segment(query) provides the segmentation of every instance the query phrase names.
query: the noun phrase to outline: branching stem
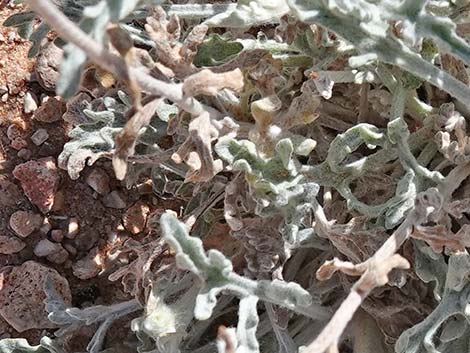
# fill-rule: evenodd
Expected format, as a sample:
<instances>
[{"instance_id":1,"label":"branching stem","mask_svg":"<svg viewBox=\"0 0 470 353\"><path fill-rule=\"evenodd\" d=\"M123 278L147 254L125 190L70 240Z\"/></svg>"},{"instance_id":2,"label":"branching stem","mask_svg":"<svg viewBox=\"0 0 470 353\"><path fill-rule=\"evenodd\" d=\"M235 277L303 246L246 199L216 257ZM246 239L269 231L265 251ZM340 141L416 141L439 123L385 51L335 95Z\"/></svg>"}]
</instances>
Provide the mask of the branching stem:
<instances>
[{"instance_id":1,"label":"branching stem","mask_svg":"<svg viewBox=\"0 0 470 353\"><path fill-rule=\"evenodd\" d=\"M61 38L77 46L86 53L89 59L104 69L114 74L118 77L123 71L124 62L120 57L111 53L101 44L95 41L57 9L50 0L27 0L28 4L31 8L34 11L58 33ZM182 84L168 83L157 79L151 76L142 68L130 67L129 72L130 76L134 78L141 90L158 96L167 98L175 103L181 108L194 115L200 115L203 111L207 111L213 115L220 115L215 109L207 107L192 97L185 97L182 90Z\"/></svg>"}]
</instances>

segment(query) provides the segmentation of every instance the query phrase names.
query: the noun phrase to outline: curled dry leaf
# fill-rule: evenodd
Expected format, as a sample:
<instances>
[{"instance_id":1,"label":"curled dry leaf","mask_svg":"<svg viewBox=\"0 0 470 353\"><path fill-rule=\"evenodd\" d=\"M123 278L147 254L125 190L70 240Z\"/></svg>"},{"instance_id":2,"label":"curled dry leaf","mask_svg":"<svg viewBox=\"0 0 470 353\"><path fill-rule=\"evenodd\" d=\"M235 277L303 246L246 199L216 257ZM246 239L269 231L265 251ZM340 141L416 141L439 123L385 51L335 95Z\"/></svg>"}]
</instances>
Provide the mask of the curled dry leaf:
<instances>
[{"instance_id":1,"label":"curled dry leaf","mask_svg":"<svg viewBox=\"0 0 470 353\"><path fill-rule=\"evenodd\" d=\"M232 71L221 73L214 73L208 69L203 70L191 75L184 80L183 87L183 93L187 96L192 96L203 95L214 96L221 90L227 88L239 93L243 88L244 83L243 79L243 75L240 69L238 68Z\"/></svg>"},{"instance_id":2,"label":"curled dry leaf","mask_svg":"<svg viewBox=\"0 0 470 353\"><path fill-rule=\"evenodd\" d=\"M412 238L423 240L437 253L441 253L445 248L452 252L458 252L465 251L465 248L470 246L470 225L464 224L455 235L443 225L429 226L416 226L412 234Z\"/></svg>"},{"instance_id":3,"label":"curled dry leaf","mask_svg":"<svg viewBox=\"0 0 470 353\"><path fill-rule=\"evenodd\" d=\"M224 168L221 159L214 160L212 153L212 142L218 138L219 132L216 127L212 124L209 114L204 113L197 117L189 123L188 131L189 135L185 142L180 146L177 152L173 154L172 159L175 163L181 163L184 161L190 168L186 175L185 179L187 182L192 181L207 181L211 179Z\"/></svg>"},{"instance_id":4,"label":"curled dry leaf","mask_svg":"<svg viewBox=\"0 0 470 353\"><path fill-rule=\"evenodd\" d=\"M113 156L113 165L117 180L124 180L127 170L127 159L134 154L136 141L141 130L143 128L150 123L150 121L154 115L157 108L161 101L161 99L155 98L146 103L142 108L136 110L130 119L129 119L124 128L116 137L116 147Z\"/></svg>"},{"instance_id":5,"label":"curled dry leaf","mask_svg":"<svg viewBox=\"0 0 470 353\"><path fill-rule=\"evenodd\" d=\"M355 265L350 262L340 260L337 258L335 258L326 262L317 270L316 274L316 278L323 281L329 279L338 271L342 272L348 275L355 276L359 276L363 274L366 269L364 263L359 264Z\"/></svg>"},{"instance_id":6,"label":"curled dry leaf","mask_svg":"<svg viewBox=\"0 0 470 353\"><path fill-rule=\"evenodd\" d=\"M192 60L197 52L197 47L203 40L208 29L207 25L201 24L193 27L182 44L180 41L181 33L181 25L179 19L173 15L168 19L166 13L161 7L157 6L154 11L153 16L147 17L147 23L144 27L155 44L157 52L157 58L160 64L170 77L172 76L181 79L193 73L197 68L192 64Z\"/></svg>"}]
</instances>

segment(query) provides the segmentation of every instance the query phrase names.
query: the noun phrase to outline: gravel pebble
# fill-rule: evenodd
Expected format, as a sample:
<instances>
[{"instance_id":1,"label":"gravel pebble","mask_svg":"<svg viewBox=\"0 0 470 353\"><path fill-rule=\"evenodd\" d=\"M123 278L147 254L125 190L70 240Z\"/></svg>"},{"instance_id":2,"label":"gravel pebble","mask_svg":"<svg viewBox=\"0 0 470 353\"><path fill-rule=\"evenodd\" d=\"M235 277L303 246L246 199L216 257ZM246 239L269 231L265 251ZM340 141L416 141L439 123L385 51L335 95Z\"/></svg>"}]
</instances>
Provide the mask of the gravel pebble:
<instances>
[{"instance_id":1,"label":"gravel pebble","mask_svg":"<svg viewBox=\"0 0 470 353\"><path fill-rule=\"evenodd\" d=\"M45 142L49 137L47 130L43 129L37 129L39 130L35 131L31 137L32 142L37 146L39 146Z\"/></svg>"},{"instance_id":2,"label":"gravel pebble","mask_svg":"<svg viewBox=\"0 0 470 353\"><path fill-rule=\"evenodd\" d=\"M60 244L49 241L51 240L45 239L41 239L36 245L34 249L34 254L39 257L45 257L53 254L57 252L59 252L62 247Z\"/></svg>"},{"instance_id":3,"label":"gravel pebble","mask_svg":"<svg viewBox=\"0 0 470 353\"><path fill-rule=\"evenodd\" d=\"M73 217L69 219L69 221L66 234L65 233L66 238L71 239L73 239L78 235L79 231L79 226L78 219L74 217Z\"/></svg>"},{"instance_id":4,"label":"gravel pebble","mask_svg":"<svg viewBox=\"0 0 470 353\"><path fill-rule=\"evenodd\" d=\"M58 98L54 97L49 97L34 113L34 119L43 122L47 123L51 123L62 119L62 115L65 113L66 107L65 103Z\"/></svg>"},{"instance_id":5,"label":"gravel pebble","mask_svg":"<svg viewBox=\"0 0 470 353\"><path fill-rule=\"evenodd\" d=\"M146 226L148 216L150 212L150 209L148 205L141 201L139 201L132 206L127 210L123 216L123 224L126 229L130 232L135 235L144 231Z\"/></svg>"},{"instance_id":6,"label":"gravel pebble","mask_svg":"<svg viewBox=\"0 0 470 353\"><path fill-rule=\"evenodd\" d=\"M59 243L63 240L64 236L64 232L60 229L53 229L51 232L51 239L56 242L60 242Z\"/></svg>"},{"instance_id":7,"label":"gravel pebble","mask_svg":"<svg viewBox=\"0 0 470 353\"><path fill-rule=\"evenodd\" d=\"M32 153L29 149L25 148L24 148L17 152L18 157L19 157L25 160L29 160L31 158L32 154Z\"/></svg>"},{"instance_id":8,"label":"gravel pebble","mask_svg":"<svg viewBox=\"0 0 470 353\"><path fill-rule=\"evenodd\" d=\"M13 231L19 236L23 238L27 237L31 234L36 230L40 228L43 220L41 215L28 211L17 211L10 216L9 224Z\"/></svg>"},{"instance_id":9,"label":"gravel pebble","mask_svg":"<svg viewBox=\"0 0 470 353\"><path fill-rule=\"evenodd\" d=\"M97 276L102 269L100 263L101 257L99 253L99 249L96 247L91 249L89 253L83 258L74 263L72 267L74 275L79 278L84 280L92 278Z\"/></svg>"},{"instance_id":10,"label":"gravel pebble","mask_svg":"<svg viewBox=\"0 0 470 353\"><path fill-rule=\"evenodd\" d=\"M13 267L9 273L5 271L0 282L0 315L18 332L23 332L32 329L37 329L56 328L57 326L48 319L44 306L45 295L43 287L46 276L50 279L52 286L62 298L67 306L71 304L71 294L68 281L55 270L40 264L34 261L28 261L19 266Z\"/></svg>"},{"instance_id":11,"label":"gravel pebble","mask_svg":"<svg viewBox=\"0 0 470 353\"><path fill-rule=\"evenodd\" d=\"M24 97L24 112L27 114L33 113L38 107L37 102L37 100L34 95L30 92L26 92L25 96Z\"/></svg>"},{"instance_id":12,"label":"gravel pebble","mask_svg":"<svg viewBox=\"0 0 470 353\"><path fill-rule=\"evenodd\" d=\"M16 139L17 138L21 138L23 135L23 133L21 129L18 125L14 124L12 124L8 126L7 131L7 135L8 139L12 141Z\"/></svg>"},{"instance_id":13,"label":"gravel pebble","mask_svg":"<svg viewBox=\"0 0 470 353\"><path fill-rule=\"evenodd\" d=\"M87 176L85 180L85 181L93 190L102 195L106 195L110 192L109 177L107 173L102 169L98 168L94 168Z\"/></svg>"},{"instance_id":14,"label":"gravel pebble","mask_svg":"<svg viewBox=\"0 0 470 353\"><path fill-rule=\"evenodd\" d=\"M25 139L18 137L20 138L16 138L13 140L12 141L10 145L13 149L18 150L18 151L27 147L28 145L27 141Z\"/></svg>"},{"instance_id":15,"label":"gravel pebble","mask_svg":"<svg viewBox=\"0 0 470 353\"><path fill-rule=\"evenodd\" d=\"M54 159L52 157L48 157L37 160L31 160L15 167L12 174L19 180L24 191L29 200L40 209L41 213L46 213L50 211L52 207L60 178L58 172Z\"/></svg>"},{"instance_id":16,"label":"gravel pebble","mask_svg":"<svg viewBox=\"0 0 470 353\"><path fill-rule=\"evenodd\" d=\"M103 204L107 207L117 209L122 209L126 208L126 203L123 197L120 192L119 192L115 190L103 197Z\"/></svg>"}]
</instances>

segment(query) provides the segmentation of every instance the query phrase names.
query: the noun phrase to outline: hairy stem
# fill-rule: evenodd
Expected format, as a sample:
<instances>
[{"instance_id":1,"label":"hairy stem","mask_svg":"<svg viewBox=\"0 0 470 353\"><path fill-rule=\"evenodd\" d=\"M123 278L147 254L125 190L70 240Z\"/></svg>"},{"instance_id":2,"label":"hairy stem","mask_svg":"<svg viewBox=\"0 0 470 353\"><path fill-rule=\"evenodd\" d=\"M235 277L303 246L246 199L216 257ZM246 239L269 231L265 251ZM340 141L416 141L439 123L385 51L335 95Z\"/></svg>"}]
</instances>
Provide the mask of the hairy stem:
<instances>
[{"instance_id":1,"label":"hairy stem","mask_svg":"<svg viewBox=\"0 0 470 353\"><path fill-rule=\"evenodd\" d=\"M65 40L75 45L85 52L88 57L99 66L119 77L123 70L124 62L120 57L111 53L101 44L92 39L75 24L56 8L50 0L28 0L28 5ZM200 115L203 111L207 111L213 115L219 115L215 109L204 106L197 100L191 97L184 96L182 89L182 84L169 83L156 79L148 74L143 68L129 67L129 75L134 78L141 90L161 97L165 97L172 101L181 108L194 115Z\"/></svg>"}]
</instances>

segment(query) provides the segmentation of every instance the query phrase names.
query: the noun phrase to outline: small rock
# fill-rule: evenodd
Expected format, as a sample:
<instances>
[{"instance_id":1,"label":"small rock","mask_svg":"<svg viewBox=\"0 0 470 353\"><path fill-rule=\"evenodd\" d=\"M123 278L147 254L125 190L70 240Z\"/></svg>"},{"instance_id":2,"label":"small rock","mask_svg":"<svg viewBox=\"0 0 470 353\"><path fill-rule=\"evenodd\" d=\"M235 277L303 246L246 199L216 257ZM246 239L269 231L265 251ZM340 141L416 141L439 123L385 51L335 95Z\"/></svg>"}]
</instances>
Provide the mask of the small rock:
<instances>
[{"instance_id":1,"label":"small rock","mask_svg":"<svg viewBox=\"0 0 470 353\"><path fill-rule=\"evenodd\" d=\"M13 139L10 145L13 149L18 150L18 151L27 147L28 145L27 141L24 139L20 137Z\"/></svg>"},{"instance_id":2,"label":"small rock","mask_svg":"<svg viewBox=\"0 0 470 353\"><path fill-rule=\"evenodd\" d=\"M7 135L8 139L12 141L16 139L16 138L20 138L23 136L23 132L19 126L15 124L12 124L8 126L7 131Z\"/></svg>"},{"instance_id":3,"label":"small rock","mask_svg":"<svg viewBox=\"0 0 470 353\"><path fill-rule=\"evenodd\" d=\"M61 244L52 242L47 239L43 239L37 243L34 249L34 254L39 257L46 257L48 261L58 264L61 264L68 260L69 254L63 247Z\"/></svg>"},{"instance_id":4,"label":"small rock","mask_svg":"<svg viewBox=\"0 0 470 353\"><path fill-rule=\"evenodd\" d=\"M102 195L108 194L110 191L109 181L109 177L107 173L102 169L98 168L94 168L88 175L85 180L86 183L94 190L98 193Z\"/></svg>"},{"instance_id":5,"label":"small rock","mask_svg":"<svg viewBox=\"0 0 470 353\"><path fill-rule=\"evenodd\" d=\"M18 126L14 124L11 124L7 129L7 136L8 138L11 142L11 147L17 150L20 150L27 147L27 142L23 137L23 133L22 129Z\"/></svg>"},{"instance_id":6,"label":"small rock","mask_svg":"<svg viewBox=\"0 0 470 353\"><path fill-rule=\"evenodd\" d=\"M68 251L71 256L75 256L77 254L77 250L73 245L69 244L65 243L67 244L63 244L64 248Z\"/></svg>"},{"instance_id":7,"label":"small rock","mask_svg":"<svg viewBox=\"0 0 470 353\"><path fill-rule=\"evenodd\" d=\"M59 99L55 97L49 97L34 113L34 119L42 122L49 123L61 120L62 116L66 110L66 106L64 102Z\"/></svg>"},{"instance_id":8,"label":"small rock","mask_svg":"<svg viewBox=\"0 0 470 353\"><path fill-rule=\"evenodd\" d=\"M15 237L4 236L0 236L0 254L5 254L5 255L17 253L26 247L25 243L19 239Z\"/></svg>"},{"instance_id":9,"label":"small rock","mask_svg":"<svg viewBox=\"0 0 470 353\"><path fill-rule=\"evenodd\" d=\"M32 160L16 166L13 172L14 177L19 180L24 191L29 200L40 209L42 213L46 213L50 211L54 202L55 195L60 179L54 159L52 157L48 157L37 160Z\"/></svg>"},{"instance_id":10,"label":"small rock","mask_svg":"<svg viewBox=\"0 0 470 353\"><path fill-rule=\"evenodd\" d=\"M40 232L44 235L48 233L52 228L51 224L50 223L48 218L46 217L43 222L42 226L40 228Z\"/></svg>"},{"instance_id":11,"label":"small rock","mask_svg":"<svg viewBox=\"0 0 470 353\"><path fill-rule=\"evenodd\" d=\"M51 210L55 212L62 210L65 204L65 196L63 191L61 190L59 190L56 194L55 196L53 205Z\"/></svg>"},{"instance_id":12,"label":"small rock","mask_svg":"<svg viewBox=\"0 0 470 353\"><path fill-rule=\"evenodd\" d=\"M24 112L27 114L29 114L35 111L38 107L37 102L35 98L31 92L27 92L25 95L24 100Z\"/></svg>"},{"instance_id":13,"label":"small rock","mask_svg":"<svg viewBox=\"0 0 470 353\"><path fill-rule=\"evenodd\" d=\"M38 153L38 156L42 157L46 157L57 154L58 153L61 151L61 146L58 144L54 144L47 142L46 142L42 144L37 153Z\"/></svg>"},{"instance_id":14,"label":"small rock","mask_svg":"<svg viewBox=\"0 0 470 353\"><path fill-rule=\"evenodd\" d=\"M83 258L74 263L72 267L74 275L79 278L84 280L92 278L98 275L102 269L102 262L103 260L98 248L96 247L91 249L89 253Z\"/></svg>"},{"instance_id":15,"label":"small rock","mask_svg":"<svg viewBox=\"0 0 470 353\"><path fill-rule=\"evenodd\" d=\"M146 225L148 216L150 212L150 209L148 205L141 201L139 201L128 209L123 216L123 223L125 228L134 235L140 233L145 230Z\"/></svg>"},{"instance_id":16,"label":"small rock","mask_svg":"<svg viewBox=\"0 0 470 353\"><path fill-rule=\"evenodd\" d=\"M153 194L153 182L150 180L149 180L142 183L138 184L136 188L138 193L142 195L151 194Z\"/></svg>"},{"instance_id":17,"label":"small rock","mask_svg":"<svg viewBox=\"0 0 470 353\"><path fill-rule=\"evenodd\" d=\"M6 60L2 59L0 61L0 67L5 67L6 65Z\"/></svg>"},{"instance_id":18,"label":"small rock","mask_svg":"<svg viewBox=\"0 0 470 353\"><path fill-rule=\"evenodd\" d=\"M103 203L106 207L118 209L122 209L126 208L126 203L121 193L115 190L103 197Z\"/></svg>"},{"instance_id":19,"label":"small rock","mask_svg":"<svg viewBox=\"0 0 470 353\"><path fill-rule=\"evenodd\" d=\"M36 230L40 228L42 223L42 216L29 211L17 211L10 216L9 224L13 231L19 236L23 238L27 237Z\"/></svg>"},{"instance_id":20,"label":"small rock","mask_svg":"<svg viewBox=\"0 0 470 353\"><path fill-rule=\"evenodd\" d=\"M29 160L31 158L32 154L32 153L29 149L25 148L23 148L17 153L18 157L19 157L25 160Z\"/></svg>"},{"instance_id":21,"label":"small rock","mask_svg":"<svg viewBox=\"0 0 470 353\"><path fill-rule=\"evenodd\" d=\"M38 129L31 137L32 142L37 146L38 146L45 142L49 137L47 130L43 129Z\"/></svg>"},{"instance_id":22,"label":"small rock","mask_svg":"<svg viewBox=\"0 0 470 353\"><path fill-rule=\"evenodd\" d=\"M67 280L59 274L56 270L49 268L34 261L27 261L20 266L12 268L10 272L5 271L3 274L3 280L0 280L0 314L16 331L21 332L32 329L37 329L56 328L57 326L48 319L44 306L44 301L46 297L43 288L44 282L47 276L52 283L52 286L62 298L66 305L71 305L71 293Z\"/></svg>"},{"instance_id":23,"label":"small rock","mask_svg":"<svg viewBox=\"0 0 470 353\"><path fill-rule=\"evenodd\" d=\"M69 239L73 239L78 235L79 231L79 226L78 219L73 217L74 218L70 218L67 229L67 233L64 235Z\"/></svg>"},{"instance_id":24,"label":"small rock","mask_svg":"<svg viewBox=\"0 0 470 353\"><path fill-rule=\"evenodd\" d=\"M61 246L59 251L50 255L46 257L48 261L49 261L56 264L61 264L65 263L68 259L69 257L69 253Z\"/></svg>"},{"instance_id":25,"label":"small rock","mask_svg":"<svg viewBox=\"0 0 470 353\"><path fill-rule=\"evenodd\" d=\"M4 103L8 101L9 95L8 93L4 93L1 98L1 101Z\"/></svg>"},{"instance_id":26,"label":"small rock","mask_svg":"<svg viewBox=\"0 0 470 353\"><path fill-rule=\"evenodd\" d=\"M53 241L61 243L60 242L63 240L64 236L64 232L60 229L55 229L51 231L51 237Z\"/></svg>"},{"instance_id":27,"label":"small rock","mask_svg":"<svg viewBox=\"0 0 470 353\"><path fill-rule=\"evenodd\" d=\"M45 239L41 239L36 245L34 249L34 254L39 257L45 257L53 254L58 252L63 248L60 244L49 241L51 240Z\"/></svg>"},{"instance_id":28,"label":"small rock","mask_svg":"<svg viewBox=\"0 0 470 353\"><path fill-rule=\"evenodd\" d=\"M2 43L6 41L6 39L3 34L0 33L0 43Z\"/></svg>"},{"instance_id":29,"label":"small rock","mask_svg":"<svg viewBox=\"0 0 470 353\"><path fill-rule=\"evenodd\" d=\"M8 88L4 85L0 85L0 95L2 95L8 92Z\"/></svg>"}]
</instances>

